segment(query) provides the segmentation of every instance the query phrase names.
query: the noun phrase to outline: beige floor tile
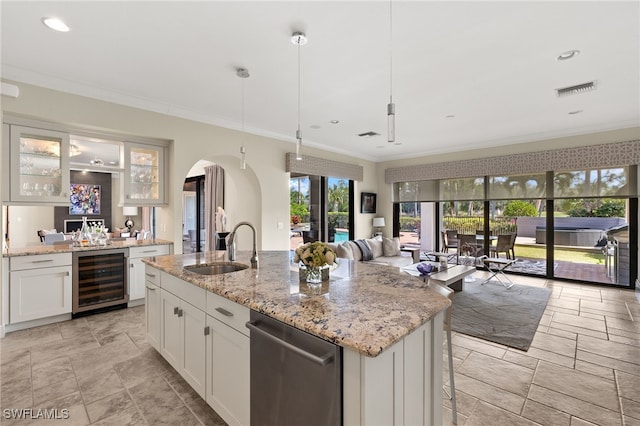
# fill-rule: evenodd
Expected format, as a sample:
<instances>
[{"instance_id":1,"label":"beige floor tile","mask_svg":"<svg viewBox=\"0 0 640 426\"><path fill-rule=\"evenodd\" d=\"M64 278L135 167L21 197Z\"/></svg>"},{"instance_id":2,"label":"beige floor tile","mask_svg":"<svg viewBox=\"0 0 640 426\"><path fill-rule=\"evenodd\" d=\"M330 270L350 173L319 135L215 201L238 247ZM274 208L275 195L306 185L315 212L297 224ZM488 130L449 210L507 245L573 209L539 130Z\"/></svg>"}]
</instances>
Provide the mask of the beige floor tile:
<instances>
[{"instance_id":1,"label":"beige floor tile","mask_svg":"<svg viewBox=\"0 0 640 426\"><path fill-rule=\"evenodd\" d=\"M502 346L457 333L452 336L452 343L457 346L498 358L502 358L506 352L506 348Z\"/></svg>"},{"instance_id":2,"label":"beige floor tile","mask_svg":"<svg viewBox=\"0 0 640 426\"><path fill-rule=\"evenodd\" d=\"M78 384L86 404L103 398L108 396L126 390L120 379L112 367L108 367L106 368L102 368L90 377L78 378Z\"/></svg>"},{"instance_id":3,"label":"beige floor tile","mask_svg":"<svg viewBox=\"0 0 640 426\"><path fill-rule=\"evenodd\" d=\"M620 398L621 402L623 414L628 417L638 420L640 423L640 402L624 398Z\"/></svg>"},{"instance_id":4,"label":"beige floor tile","mask_svg":"<svg viewBox=\"0 0 640 426\"><path fill-rule=\"evenodd\" d=\"M9 408L24 408L33 406L32 389L31 379L29 378L8 382L0 382L0 404L2 409Z\"/></svg>"},{"instance_id":5,"label":"beige floor tile","mask_svg":"<svg viewBox=\"0 0 640 426\"><path fill-rule=\"evenodd\" d=\"M551 327L569 332L575 333L579 335L584 335L598 338L603 340L607 340L608 336L606 332L602 332L594 330L587 328L579 327L568 324L557 322L552 321L550 327Z\"/></svg>"},{"instance_id":6,"label":"beige floor tile","mask_svg":"<svg viewBox=\"0 0 640 426\"><path fill-rule=\"evenodd\" d=\"M572 416L571 421L571 426L600 426L595 423L590 422L579 418L574 416Z\"/></svg>"},{"instance_id":7,"label":"beige floor tile","mask_svg":"<svg viewBox=\"0 0 640 426\"><path fill-rule=\"evenodd\" d=\"M6 360L0 367L0 383L9 383L15 381L22 381L31 379L30 356L30 351L27 349L21 349L16 351L12 351L10 356L7 355Z\"/></svg>"},{"instance_id":8,"label":"beige floor tile","mask_svg":"<svg viewBox=\"0 0 640 426\"><path fill-rule=\"evenodd\" d=\"M126 391L122 391L90 403L86 407L91 422L96 422L112 416L120 416L125 412L133 408L134 412L137 410L133 401Z\"/></svg>"},{"instance_id":9,"label":"beige floor tile","mask_svg":"<svg viewBox=\"0 0 640 426\"><path fill-rule=\"evenodd\" d=\"M67 380L75 377L69 358L64 356L50 360L50 361L34 364L32 368L32 379L34 388L40 388L49 385Z\"/></svg>"},{"instance_id":10,"label":"beige floor tile","mask_svg":"<svg viewBox=\"0 0 640 426\"><path fill-rule=\"evenodd\" d=\"M548 406L536 402L531 400L527 400L523 410L522 416L543 425L566 426L570 426L571 418L569 414L560 411Z\"/></svg>"},{"instance_id":11,"label":"beige floor tile","mask_svg":"<svg viewBox=\"0 0 640 426\"><path fill-rule=\"evenodd\" d=\"M133 358L114 364L113 368L120 378L125 387L129 388L151 377L161 375L162 369L161 363L148 356L140 355Z\"/></svg>"},{"instance_id":12,"label":"beige floor tile","mask_svg":"<svg viewBox=\"0 0 640 426\"><path fill-rule=\"evenodd\" d=\"M636 419L629 417L623 415L623 425L626 426L640 426L640 421Z\"/></svg>"},{"instance_id":13,"label":"beige floor tile","mask_svg":"<svg viewBox=\"0 0 640 426\"><path fill-rule=\"evenodd\" d=\"M544 361L539 364L534 376L533 383L540 386L593 404L598 405L613 411L619 410L616 386L615 381L605 379L599 376L556 365Z\"/></svg>"},{"instance_id":14,"label":"beige floor tile","mask_svg":"<svg viewBox=\"0 0 640 426\"><path fill-rule=\"evenodd\" d=\"M541 333L536 333L530 346L569 357L574 357L577 343L575 339L570 339L549 334Z\"/></svg>"},{"instance_id":15,"label":"beige floor tile","mask_svg":"<svg viewBox=\"0 0 640 426\"><path fill-rule=\"evenodd\" d=\"M563 412L573 415L602 426L614 425L619 426L621 422L621 413L610 410L552 390L532 384L529 395L529 399L556 409Z\"/></svg>"},{"instance_id":16,"label":"beige floor tile","mask_svg":"<svg viewBox=\"0 0 640 426\"><path fill-rule=\"evenodd\" d=\"M477 404L479 399L462 391L457 387L456 390L456 402L458 414L467 417L470 415ZM451 409L451 402L444 393L443 395L443 407Z\"/></svg>"},{"instance_id":17,"label":"beige floor tile","mask_svg":"<svg viewBox=\"0 0 640 426\"><path fill-rule=\"evenodd\" d=\"M516 414L520 413L525 402L525 398L519 395L514 394L491 385L470 377L458 373L455 378L456 385L456 389L482 400Z\"/></svg>"},{"instance_id":18,"label":"beige floor tile","mask_svg":"<svg viewBox=\"0 0 640 426\"><path fill-rule=\"evenodd\" d=\"M610 341L604 341L587 336L578 336L578 350L585 351L604 356L614 357L619 360L640 365L640 348Z\"/></svg>"},{"instance_id":19,"label":"beige floor tile","mask_svg":"<svg viewBox=\"0 0 640 426\"><path fill-rule=\"evenodd\" d=\"M200 423L193 413L189 410L165 380L161 377L153 377L131 388L129 391L135 400L138 407L147 421L152 425L161 424L173 425L178 423L186 425L199 425Z\"/></svg>"},{"instance_id":20,"label":"beige floor tile","mask_svg":"<svg viewBox=\"0 0 640 426\"><path fill-rule=\"evenodd\" d=\"M36 346L31 349L31 359L34 364L41 362L45 362L57 357L66 356L70 356L73 354L81 353L93 348L99 347L98 342L91 336L85 336L77 339L65 339Z\"/></svg>"},{"instance_id":21,"label":"beige floor tile","mask_svg":"<svg viewBox=\"0 0 640 426\"><path fill-rule=\"evenodd\" d=\"M500 359L477 353L472 353L463 363L458 369L457 372L489 384L512 393L526 397L533 376L534 370Z\"/></svg>"},{"instance_id":22,"label":"beige floor tile","mask_svg":"<svg viewBox=\"0 0 640 426\"><path fill-rule=\"evenodd\" d=\"M640 318L638 318L638 321L633 321L616 318L611 318L607 317L607 325L609 328L613 328L627 331L633 333L637 335L638 339L640 339Z\"/></svg>"},{"instance_id":23,"label":"beige floor tile","mask_svg":"<svg viewBox=\"0 0 640 426\"><path fill-rule=\"evenodd\" d=\"M558 354L557 353L548 351L533 347L532 346L526 354L539 360L543 360L560 365L568 367L573 368L575 362L574 358Z\"/></svg>"},{"instance_id":24,"label":"beige floor tile","mask_svg":"<svg viewBox=\"0 0 640 426\"><path fill-rule=\"evenodd\" d=\"M130 407L115 414L98 421L99 422L92 423L92 426L138 426L150 424L145 419L141 413L134 407Z\"/></svg>"},{"instance_id":25,"label":"beige floor tile","mask_svg":"<svg viewBox=\"0 0 640 426\"><path fill-rule=\"evenodd\" d=\"M578 349L576 355L576 359L605 367L612 368L616 370L623 371L631 374L640 375L640 367L638 364L626 362L621 360L600 355Z\"/></svg>"},{"instance_id":26,"label":"beige floor tile","mask_svg":"<svg viewBox=\"0 0 640 426\"><path fill-rule=\"evenodd\" d=\"M189 409L203 425L212 426L226 426L226 422L203 400L200 398L187 402L186 404ZM443 418L444 420L444 413Z\"/></svg>"},{"instance_id":27,"label":"beige floor tile","mask_svg":"<svg viewBox=\"0 0 640 426\"><path fill-rule=\"evenodd\" d=\"M581 309L580 314L579 316L585 318L592 319L600 321L605 321L605 315L601 311L597 311L588 309Z\"/></svg>"},{"instance_id":28,"label":"beige floor tile","mask_svg":"<svg viewBox=\"0 0 640 426\"><path fill-rule=\"evenodd\" d=\"M640 403L640 376L626 373L622 371L616 371L615 375L617 380L620 396Z\"/></svg>"},{"instance_id":29,"label":"beige floor tile","mask_svg":"<svg viewBox=\"0 0 640 426\"><path fill-rule=\"evenodd\" d=\"M525 352L511 348L505 353L503 359L505 360L531 369L535 369L540 359L527 355L527 352Z\"/></svg>"},{"instance_id":30,"label":"beige floor tile","mask_svg":"<svg viewBox=\"0 0 640 426\"><path fill-rule=\"evenodd\" d=\"M609 339L610 341L619 343L633 346L640 347L640 341L637 339L621 336L614 334L611 333L611 328L610 330Z\"/></svg>"},{"instance_id":31,"label":"beige floor tile","mask_svg":"<svg viewBox=\"0 0 640 426\"><path fill-rule=\"evenodd\" d=\"M575 369L581 371L594 375L602 377L608 380L615 380L614 375L614 370L609 367L605 367L580 360L575 360Z\"/></svg>"},{"instance_id":32,"label":"beige floor tile","mask_svg":"<svg viewBox=\"0 0 640 426\"><path fill-rule=\"evenodd\" d=\"M539 424L529 420L484 402L480 402L465 424L467 426L484 426L488 425L497 426L535 426Z\"/></svg>"},{"instance_id":33,"label":"beige floor tile","mask_svg":"<svg viewBox=\"0 0 640 426\"><path fill-rule=\"evenodd\" d=\"M53 420L47 423L57 424L64 423L64 425L77 426L86 425L90 424L82 398L79 392L73 392L73 393L57 399L40 403L38 408L47 409L57 409L59 414L63 415L62 410L68 410L68 418L63 421L59 420Z\"/></svg>"},{"instance_id":34,"label":"beige floor tile","mask_svg":"<svg viewBox=\"0 0 640 426\"><path fill-rule=\"evenodd\" d=\"M548 329L547 334L548 334L569 339L573 340L577 340L577 334L578 333L574 332L556 328L551 326Z\"/></svg>"},{"instance_id":35,"label":"beige floor tile","mask_svg":"<svg viewBox=\"0 0 640 426\"><path fill-rule=\"evenodd\" d=\"M62 398L79 391L75 376L68 379L54 384L44 386L40 388L33 388L33 402L34 406L37 406L43 402Z\"/></svg>"},{"instance_id":36,"label":"beige floor tile","mask_svg":"<svg viewBox=\"0 0 640 426\"><path fill-rule=\"evenodd\" d=\"M454 426L452 420L451 407L442 407L442 426ZM463 415L458 412L457 417L457 421L456 426L464 426L468 420L467 416Z\"/></svg>"},{"instance_id":37,"label":"beige floor tile","mask_svg":"<svg viewBox=\"0 0 640 426\"><path fill-rule=\"evenodd\" d=\"M553 317L552 324L557 323L591 330L599 332L606 333L606 325L604 320L598 320L584 317L580 316L569 315L561 313L556 313Z\"/></svg>"},{"instance_id":38,"label":"beige floor tile","mask_svg":"<svg viewBox=\"0 0 640 426\"><path fill-rule=\"evenodd\" d=\"M550 306L567 309L572 311L576 311L576 312L580 310L580 299L559 299L561 298L556 299L550 298L546 306Z\"/></svg>"}]
</instances>

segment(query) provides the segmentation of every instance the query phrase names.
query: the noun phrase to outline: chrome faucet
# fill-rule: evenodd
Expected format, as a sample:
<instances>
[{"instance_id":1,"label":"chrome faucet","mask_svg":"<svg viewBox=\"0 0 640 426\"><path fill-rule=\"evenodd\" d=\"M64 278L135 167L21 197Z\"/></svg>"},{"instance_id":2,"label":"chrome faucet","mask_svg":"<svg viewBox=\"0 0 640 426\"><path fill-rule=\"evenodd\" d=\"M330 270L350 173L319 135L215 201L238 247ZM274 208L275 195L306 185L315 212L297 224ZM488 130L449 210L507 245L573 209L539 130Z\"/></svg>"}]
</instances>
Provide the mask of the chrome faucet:
<instances>
[{"instance_id":1,"label":"chrome faucet","mask_svg":"<svg viewBox=\"0 0 640 426\"><path fill-rule=\"evenodd\" d=\"M256 238L256 231L253 225L248 222L244 221L237 224L233 229L228 238L227 247L228 258L231 262L236 260L236 250L235 235L238 228L243 225L249 226L253 232L253 251L252 256L250 260L251 264L251 268L258 269L258 260Z\"/></svg>"}]
</instances>

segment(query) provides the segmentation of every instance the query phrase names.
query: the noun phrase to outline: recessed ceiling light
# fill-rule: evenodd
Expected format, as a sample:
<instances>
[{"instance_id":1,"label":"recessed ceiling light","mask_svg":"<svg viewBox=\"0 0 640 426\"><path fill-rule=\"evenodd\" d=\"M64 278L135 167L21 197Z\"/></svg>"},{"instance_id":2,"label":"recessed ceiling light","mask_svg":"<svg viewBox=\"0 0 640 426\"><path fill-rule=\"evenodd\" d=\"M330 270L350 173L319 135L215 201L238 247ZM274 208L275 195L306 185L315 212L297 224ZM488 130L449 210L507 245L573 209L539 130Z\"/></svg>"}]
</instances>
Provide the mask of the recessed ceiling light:
<instances>
[{"instance_id":1,"label":"recessed ceiling light","mask_svg":"<svg viewBox=\"0 0 640 426\"><path fill-rule=\"evenodd\" d=\"M52 29L56 31L62 32L66 32L70 31L70 28L61 20L57 18L47 17L43 17L42 20L43 24Z\"/></svg>"},{"instance_id":2,"label":"recessed ceiling light","mask_svg":"<svg viewBox=\"0 0 640 426\"><path fill-rule=\"evenodd\" d=\"M109 161L109 164L111 165L115 165L118 163L114 161Z\"/></svg>"},{"instance_id":3,"label":"recessed ceiling light","mask_svg":"<svg viewBox=\"0 0 640 426\"><path fill-rule=\"evenodd\" d=\"M583 110L575 110L568 112L569 115L573 115L578 114L583 112Z\"/></svg>"},{"instance_id":4,"label":"recessed ceiling light","mask_svg":"<svg viewBox=\"0 0 640 426\"><path fill-rule=\"evenodd\" d=\"M319 129L322 127L318 125L310 125L310 128L313 129Z\"/></svg>"},{"instance_id":5,"label":"recessed ceiling light","mask_svg":"<svg viewBox=\"0 0 640 426\"><path fill-rule=\"evenodd\" d=\"M447 115L446 114L445 118L455 118L455 115L451 114Z\"/></svg>"},{"instance_id":6,"label":"recessed ceiling light","mask_svg":"<svg viewBox=\"0 0 640 426\"><path fill-rule=\"evenodd\" d=\"M330 123L333 124L338 124L339 122L339 120L330 120Z\"/></svg>"},{"instance_id":7,"label":"recessed ceiling light","mask_svg":"<svg viewBox=\"0 0 640 426\"><path fill-rule=\"evenodd\" d=\"M557 56L556 60L561 61L570 59L580 54L580 50L570 50L564 52Z\"/></svg>"}]
</instances>

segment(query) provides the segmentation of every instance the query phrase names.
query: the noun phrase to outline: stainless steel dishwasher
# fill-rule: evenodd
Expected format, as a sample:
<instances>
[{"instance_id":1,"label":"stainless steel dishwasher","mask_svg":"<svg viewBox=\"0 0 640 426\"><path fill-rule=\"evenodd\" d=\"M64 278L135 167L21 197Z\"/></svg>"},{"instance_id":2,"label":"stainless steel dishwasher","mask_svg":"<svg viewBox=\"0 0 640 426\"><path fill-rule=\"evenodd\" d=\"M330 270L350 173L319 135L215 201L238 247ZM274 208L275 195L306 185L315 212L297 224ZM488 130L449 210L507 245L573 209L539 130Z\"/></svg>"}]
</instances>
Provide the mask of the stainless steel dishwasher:
<instances>
[{"instance_id":1,"label":"stainless steel dishwasher","mask_svg":"<svg viewBox=\"0 0 640 426\"><path fill-rule=\"evenodd\" d=\"M251 425L299 426L304 425L341 425L342 418L342 348L259 313L252 311L247 326L250 330L250 407Z\"/></svg>"}]
</instances>

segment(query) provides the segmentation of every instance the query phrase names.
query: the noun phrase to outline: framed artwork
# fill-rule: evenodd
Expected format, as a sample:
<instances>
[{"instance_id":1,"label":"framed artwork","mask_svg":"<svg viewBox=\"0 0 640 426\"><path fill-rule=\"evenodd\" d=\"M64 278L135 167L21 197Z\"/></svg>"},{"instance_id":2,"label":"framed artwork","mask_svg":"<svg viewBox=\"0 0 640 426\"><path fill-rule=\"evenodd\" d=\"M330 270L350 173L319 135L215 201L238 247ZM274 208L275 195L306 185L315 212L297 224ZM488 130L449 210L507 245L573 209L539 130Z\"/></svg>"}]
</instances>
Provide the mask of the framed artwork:
<instances>
[{"instance_id":1,"label":"framed artwork","mask_svg":"<svg viewBox=\"0 0 640 426\"><path fill-rule=\"evenodd\" d=\"M362 192L361 195L361 213L376 213L376 193Z\"/></svg>"},{"instance_id":2,"label":"framed artwork","mask_svg":"<svg viewBox=\"0 0 640 426\"><path fill-rule=\"evenodd\" d=\"M70 186L70 200L69 215L100 215L100 200L101 196L100 185L86 184L72 184Z\"/></svg>"}]
</instances>

